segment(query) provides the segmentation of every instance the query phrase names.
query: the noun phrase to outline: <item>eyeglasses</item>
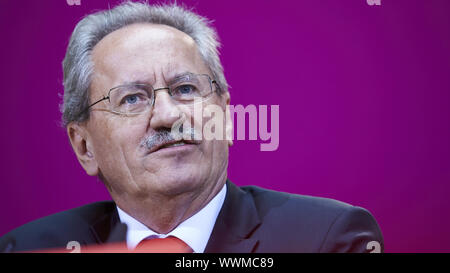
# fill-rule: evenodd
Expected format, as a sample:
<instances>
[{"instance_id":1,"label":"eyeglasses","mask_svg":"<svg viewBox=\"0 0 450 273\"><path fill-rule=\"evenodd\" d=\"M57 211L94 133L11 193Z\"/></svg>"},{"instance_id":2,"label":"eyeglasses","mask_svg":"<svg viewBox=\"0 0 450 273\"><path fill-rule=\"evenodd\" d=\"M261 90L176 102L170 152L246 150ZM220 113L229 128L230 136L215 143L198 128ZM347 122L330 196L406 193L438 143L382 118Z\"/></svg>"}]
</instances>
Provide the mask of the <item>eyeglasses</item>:
<instances>
[{"instance_id":1,"label":"eyeglasses","mask_svg":"<svg viewBox=\"0 0 450 273\"><path fill-rule=\"evenodd\" d=\"M132 84L127 84L114 87L109 90L108 95L89 105L83 112L88 110L91 107L105 100L108 100L110 104L110 111L119 114L138 114L146 111L152 108L155 102L155 95L156 91L167 90L174 103L187 105L203 101L213 93L212 85L218 83L214 80L211 80L210 76L206 74L197 74L187 73L172 80L169 86L155 89L151 85L138 83Z\"/></svg>"}]
</instances>

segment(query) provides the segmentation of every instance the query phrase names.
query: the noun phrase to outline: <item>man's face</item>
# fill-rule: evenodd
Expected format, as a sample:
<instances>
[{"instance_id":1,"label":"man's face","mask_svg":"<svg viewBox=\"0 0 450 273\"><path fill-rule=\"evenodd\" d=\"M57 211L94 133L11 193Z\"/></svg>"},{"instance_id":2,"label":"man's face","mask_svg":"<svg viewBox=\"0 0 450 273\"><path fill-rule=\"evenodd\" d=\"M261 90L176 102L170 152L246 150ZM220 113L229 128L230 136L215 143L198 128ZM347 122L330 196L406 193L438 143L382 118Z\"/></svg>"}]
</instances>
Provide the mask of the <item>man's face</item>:
<instances>
[{"instance_id":1,"label":"man's face","mask_svg":"<svg viewBox=\"0 0 450 273\"><path fill-rule=\"evenodd\" d=\"M213 188L220 178L226 177L226 171L228 160L228 144L226 140L203 140L196 144L165 148L152 152L141 142L162 129L170 129L183 113L193 124L204 124L204 118L194 118L192 106L176 105L166 90L156 91L155 104L151 110L138 115L125 116L102 110L110 108L107 100L92 107L90 117L84 126L87 134L86 149L91 151L91 155L113 196L130 197L135 198L140 197L145 198L152 194L160 194L169 196L187 192L201 192ZM103 38L94 48L92 55L94 67L90 96L90 102L95 101L105 96L112 87L132 82L150 83L155 89L167 86L171 79L182 73L207 74L213 76L198 52L197 46L193 39L184 33L168 26L151 24L134 24L115 31ZM221 96L214 94L207 101L203 102L203 106L214 103L224 108L229 101L228 92ZM91 171L92 176L97 173Z\"/></svg>"}]
</instances>

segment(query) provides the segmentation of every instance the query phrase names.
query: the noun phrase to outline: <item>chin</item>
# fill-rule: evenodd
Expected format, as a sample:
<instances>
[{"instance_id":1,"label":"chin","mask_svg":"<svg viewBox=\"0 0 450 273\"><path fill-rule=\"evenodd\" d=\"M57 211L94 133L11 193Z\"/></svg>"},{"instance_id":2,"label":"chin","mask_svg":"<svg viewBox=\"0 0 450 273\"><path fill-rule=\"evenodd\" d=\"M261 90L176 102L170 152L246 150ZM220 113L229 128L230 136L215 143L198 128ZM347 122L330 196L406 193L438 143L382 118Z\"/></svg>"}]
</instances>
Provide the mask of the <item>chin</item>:
<instances>
[{"instance_id":1,"label":"chin","mask_svg":"<svg viewBox=\"0 0 450 273\"><path fill-rule=\"evenodd\" d=\"M155 162L154 160L145 162L144 167L149 174L151 174L152 180L155 179L151 184L154 191L166 195L176 195L188 192L194 192L202 189L206 180L205 177L209 175L208 167L195 160L190 160L190 162L174 162L172 161L168 162L163 159Z\"/></svg>"},{"instance_id":2,"label":"chin","mask_svg":"<svg viewBox=\"0 0 450 273\"><path fill-rule=\"evenodd\" d=\"M179 195L185 193L198 191L197 190L202 187L201 183L201 179L196 178L191 176L176 176L172 175L167 177L165 176L161 177L158 181L157 186L160 193L166 195Z\"/></svg>"}]
</instances>

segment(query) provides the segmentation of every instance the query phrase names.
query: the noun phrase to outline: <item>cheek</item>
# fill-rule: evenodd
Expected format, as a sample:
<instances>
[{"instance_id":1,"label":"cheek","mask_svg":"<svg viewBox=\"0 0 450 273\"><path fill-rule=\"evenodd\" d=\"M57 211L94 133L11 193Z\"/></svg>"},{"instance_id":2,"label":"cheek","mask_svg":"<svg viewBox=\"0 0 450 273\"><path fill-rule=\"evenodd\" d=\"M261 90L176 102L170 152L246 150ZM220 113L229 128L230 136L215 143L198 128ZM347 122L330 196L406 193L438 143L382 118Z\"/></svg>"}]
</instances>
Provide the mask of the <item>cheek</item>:
<instances>
[{"instance_id":1,"label":"cheek","mask_svg":"<svg viewBox=\"0 0 450 273\"><path fill-rule=\"evenodd\" d=\"M133 164L130 161L136 160L137 153L139 148L139 144L145 135L146 123L139 119L139 117L129 117L113 116L102 124L97 124L96 132L98 132L96 139L95 150L100 167L109 168L115 168L118 166L128 166ZM99 128L103 128L103 130L99 130Z\"/></svg>"},{"instance_id":2,"label":"cheek","mask_svg":"<svg viewBox=\"0 0 450 273\"><path fill-rule=\"evenodd\" d=\"M217 130L223 134L217 134L217 136L220 140L224 140L226 137L226 128L227 116L225 102L220 98L214 98L203 103L194 105L189 107L179 107L180 111L184 113L186 116L190 126L194 127L198 133L201 133L202 139L212 139L212 135L216 136L215 131ZM205 136L204 133L206 132L210 132L210 136ZM220 128L215 128L220 125Z\"/></svg>"},{"instance_id":3,"label":"cheek","mask_svg":"<svg viewBox=\"0 0 450 273\"><path fill-rule=\"evenodd\" d=\"M212 155L213 161L217 161L219 165L228 160L228 142L225 140L213 140L212 142L213 150Z\"/></svg>"},{"instance_id":4,"label":"cheek","mask_svg":"<svg viewBox=\"0 0 450 273\"><path fill-rule=\"evenodd\" d=\"M193 126L196 131L201 131L202 141L201 150L203 159L207 161L207 165L220 165L228 159L228 142L226 139L226 122L227 120L225 103L219 98L217 98L202 104L201 106L196 105L191 108L187 108L182 110L188 117L191 126ZM216 135L207 137L204 135L212 129L208 127L215 126L223 126L220 130L223 133L216 136L220 139L215 138ZM221 112L222 117L217 118L215 112L209 114L205 114L212 109ZM209 108L208 105L210 105L214 103L215 108Z\"/></svg>"}]
</instances>

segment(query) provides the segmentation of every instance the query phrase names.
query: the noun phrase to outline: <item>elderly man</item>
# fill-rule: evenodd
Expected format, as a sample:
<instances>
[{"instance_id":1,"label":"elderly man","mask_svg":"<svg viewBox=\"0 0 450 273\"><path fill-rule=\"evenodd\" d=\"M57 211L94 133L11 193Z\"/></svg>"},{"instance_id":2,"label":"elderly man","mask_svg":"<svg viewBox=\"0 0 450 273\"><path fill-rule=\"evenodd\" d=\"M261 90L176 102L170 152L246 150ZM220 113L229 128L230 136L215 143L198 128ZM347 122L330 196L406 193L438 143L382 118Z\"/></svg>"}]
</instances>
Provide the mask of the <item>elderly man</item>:
<instances>
[{"instance_id":1,"label":"elderly man","mask_svg":"<svg viewBox=\"0 0 450 273\"><path fill-rule=\"evenodd\" d=\"M209 139L195 136L210 118L193 114L195 107L215 105L224 111L231 100L217 51L218 45L216 34L206 19L176 5L153 6L143 3L127 2L112 9L90 15L80 21L73 32L63 64L64 72L64 89L63 121L76 156L88 175L97 176L103 181L114 202L99 202L46 217L17 228L0 239L0 251L8 252L62 249L71 244L79 244L81 248L102 250L101 246L107 246L114 242L122 242L126 250L133 250L147 244L149 251L224 252L366 252L383 250L383 238L377 223L367 210L329 199L274 192L253 186L238 187L227 179L228 148L232 143L229 137ZM231 126L224 114L225 136Z\"/></svg>"}]
</instances>

